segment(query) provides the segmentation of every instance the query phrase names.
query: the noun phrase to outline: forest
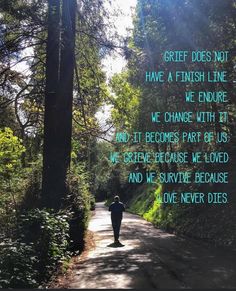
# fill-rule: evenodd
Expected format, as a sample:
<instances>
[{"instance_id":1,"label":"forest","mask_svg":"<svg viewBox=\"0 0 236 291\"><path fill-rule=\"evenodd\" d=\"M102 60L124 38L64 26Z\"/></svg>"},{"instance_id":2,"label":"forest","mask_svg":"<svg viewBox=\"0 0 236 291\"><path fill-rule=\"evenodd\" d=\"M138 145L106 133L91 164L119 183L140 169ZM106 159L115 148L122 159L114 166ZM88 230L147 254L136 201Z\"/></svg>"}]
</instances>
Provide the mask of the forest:
<instances>
[{"instance_id":1,"label":"forest","mask_svg":"<svg viewBox=\"0 0 236 291\"><path fill-rule=\"evenodd\" d=\"M236 247L235 201L236 148L235 49L235 1L210 0L137 0L133 18L133 29L128 37L116 34L106 5L113 5L111 0L0 0L0 239L0 288L25 288L45 286L57 269L66 270L71 257L83 251L87 227L95 205L95 201L111 201L114 195L119 195L131 213L138 214L158 227L170 232L205 241L213 245ZM139 171L174 172L211 170L216 171L220 168L224 171L229 171L228 184L207 183L208 192L229 192L228 202L222 206L215 204L162 204L158 198L165 192L171 191L173 185L159 181L153 184L128 182L129 172ZM228 72L229 82L218 82L166 83L146 82L145 73L159 68L163 71L175 71L174 62L163 61L162 55L164 51L181 51L229 51L230 58L225 63L181 63L181 71L197 71L201 65L201 71L224 70ZM119 142L116 138L118 132L177 132L182 133L192 131L204 132L211 129L215 135L223 131L231 137L228 143L170 142L151 143ZM215 120L198 124L173 122L157 124L150 117L150 112L177 112L181 110L187 113L200 110L214 112L229 111L229 120L226 124ZM183 155L185 151L192 153L199 151L210 152L227 152L230 158L226 164L194 164ZM117 50L126 60L126 67L119 73L107 78L102 65L103 59ZM206 184L177 183L173 186L180 191L202 192ZM198 96L200 103L182 102L181 97L183 90L203 92ZM123 163L113 162L111 152L145 153L135 157L127 156ZM108 111L104 114L105 126L97 119L97 114L103 108ZM147 153L159 152L154 163L149 163ZM173 120L191 118L186 116L165 116ZM206 95L205 91L218 92L217 96ZM172 157L163 154L171 151ZM173 153L180 153L178 157Z\"/></svg>"}]
</instances>

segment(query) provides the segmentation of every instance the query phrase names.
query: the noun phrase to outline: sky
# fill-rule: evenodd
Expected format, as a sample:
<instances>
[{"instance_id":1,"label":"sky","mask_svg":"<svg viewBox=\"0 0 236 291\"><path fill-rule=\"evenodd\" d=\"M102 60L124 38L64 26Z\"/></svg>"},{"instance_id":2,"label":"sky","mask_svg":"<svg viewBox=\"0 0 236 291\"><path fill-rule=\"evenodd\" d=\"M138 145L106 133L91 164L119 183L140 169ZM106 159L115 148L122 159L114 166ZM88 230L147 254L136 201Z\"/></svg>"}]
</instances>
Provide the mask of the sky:
<instances>
[{"instance_id":1,"label":"sky","mask_svg":"<svg viewBox=\"0 0 236 291\"><path fill-rule=\"evenodd\" d=\"M117 33L122 36L127 36L127 29L132 28L132 14L134 13L134 9L136 5L137 0L112 0L112 5L107 3L105 6L109 11L110 16L111 20L115 27ZM126 63L123 57L117 52L113 52L112 54L104 58L102 62L104 70L106 73L108 78L112 76L113 74L121 72L124 67ZM28 69L27 60L20 63L16 63L14 69L22 73L26 73ZM28 48L23 51L22 56L26 57L32 55L32 48ZM112 15L118 10L121 12L120 15Z\"/></svg>"},{"instance_id":2,"label":"sky","mask_svg":"<svg viewBox=\"0 0 236 291\"><path fill-rule=\"evenodd\" d=\"M115 27L114 28L119 35L124 36L128 35L127 29L132 28L132 15L134 12L137 0L112 0L112 5L108 4L108 0L107 0L107 4L105 1L105 6L109 11L110 16L111 20ZM113 52L113 53L102 60L103 69L106 73L108 79L109 78L116 73L121 72L124 67L125 67L126 63L125 59L121 55L121 54L117 52ZM20 62L22 63L17 63L14 67L15 70L26 74L28 69L27 61ZM32 55L32 48L24 49L23 57ZM117 17L115 11L119 10L121 12Z\"/></svg>"},{"instance_id":3,"label":"sky","mask_svg":"<svg viewBox=\"0 0 236 291\"><path fill-rule=\"evenodd\" d=\"M133 27L132 22L132 15L134 12L137 0L112 0L112 6L108 5L107 6L110 11L111 16L111 20L114 25L114 28L120 36L125 36L129 35L127 29L131 29ZM103 70L106 72L107 80L111 78L115 73L120 73L126 64L126 61L120 52L114 51L109 55L102 60ZM109 126L106 126L107 120L109 119L111 108L111 106L105 105L97 112L96 116L100 125L104 130ZM113 15L113 11L118 9L121 13L117 16Z\"/></svg>"},{"instance_id":4,"label":"sky","mask_svg":"<svg viewBox=\"0 0 236 291\"><path fill-rule=\"evenodd\" d=\"M129 29L133 27L132 22L132 15L134 12L137 0L112 0L112 6L108 5L107 6L110 11L111 19L111 20L115 27L114 28L119 35L123 36L127 36L128 34L127 28L128 29ZM115 52L114 51L111 55L106 57L102 62L105 72L106 70L107 77L111 77L113 74L121 72L124 67L126 64L125 60L119 53ZM114 11L119 10L121 13L117 16L118 15L113 15Z\"/></svg>"},{"instance_id":5,"label":"sky","mask_svg":"<svg viewBox=\"0 0 236 291\"><path fill-rule=\"evenodd\" d=\"M111 20L115 27L115 29L118 33L118 34L123 36L127 36L127 29L132 28L132 14L136 5L137 0L112 0L112 5L106 4L105 5L109 11L111 15ZM117 52L113 52L111 55L106 57L102 62L104 70L109 78L114 74L121 72L124 67L126 63L123 57ZM16 63L14 69L22 73L26 73L28 69L27 60L20 63ZM33 49L29 48L24 50L21 56L28 56L32 55ZM118 9L121 13L117 16L112 14Z\"/></svg>"}]
</instances>

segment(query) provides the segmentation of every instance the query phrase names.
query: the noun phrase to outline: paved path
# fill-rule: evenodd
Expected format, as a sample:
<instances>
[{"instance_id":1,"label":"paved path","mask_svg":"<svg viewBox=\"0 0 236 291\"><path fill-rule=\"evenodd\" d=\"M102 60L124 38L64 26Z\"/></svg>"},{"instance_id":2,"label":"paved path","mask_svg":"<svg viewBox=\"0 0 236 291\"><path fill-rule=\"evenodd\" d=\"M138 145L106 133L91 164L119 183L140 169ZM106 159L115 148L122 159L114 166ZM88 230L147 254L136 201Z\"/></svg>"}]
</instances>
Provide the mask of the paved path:
<instances>
[{"instance_id":1,"label":"paved path","mask_svg":"<svg viewBox=\"0 0 236 291\"><path fill-rule=\"evenodd\" d=\"M96 247L90 251L82 261L75 264L72 269L72 276L68 284L69 288L181 288L236 288L236 253L231 251L220 248L209 247L199 242L181 238L154 228L152 224L133 214L125 213L121 230L121 241L124 247L114 247L113 242L113 235L110 222L110 214L102 203L96 204L96 211L89 224L89 228L94 234Z\"/></svg>"}]
</instances>

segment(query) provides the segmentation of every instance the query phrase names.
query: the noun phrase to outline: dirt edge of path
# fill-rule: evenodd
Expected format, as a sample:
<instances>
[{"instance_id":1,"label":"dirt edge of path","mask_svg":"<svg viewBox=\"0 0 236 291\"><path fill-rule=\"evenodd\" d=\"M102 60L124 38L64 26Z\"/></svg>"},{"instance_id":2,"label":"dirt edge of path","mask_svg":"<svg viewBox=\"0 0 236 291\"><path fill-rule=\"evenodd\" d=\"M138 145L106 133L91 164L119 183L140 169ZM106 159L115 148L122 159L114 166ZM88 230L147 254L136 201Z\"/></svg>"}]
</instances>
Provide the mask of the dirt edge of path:
<instances>
[{"instance_id":1,"label":"dirt edge of path","mask_svg":"<svg viewBox=\"0 0 236 291\"><path fill-rule=\"evenodd\" d=\"M91 250L95 249L96 245L94 235L95 234L91 231L87 230L85 236L85 247L81 254L76 255L71 257L70 262L69 260L68 267L63 272L62 267L59 267L58 271L53 275L49 283L47 283L45 287L48 289L68 289L69 281L70 283L73 277L73 272L72 272L75 266L82 263L86 258L88 254Z\"/></svg>"}]
</instances>

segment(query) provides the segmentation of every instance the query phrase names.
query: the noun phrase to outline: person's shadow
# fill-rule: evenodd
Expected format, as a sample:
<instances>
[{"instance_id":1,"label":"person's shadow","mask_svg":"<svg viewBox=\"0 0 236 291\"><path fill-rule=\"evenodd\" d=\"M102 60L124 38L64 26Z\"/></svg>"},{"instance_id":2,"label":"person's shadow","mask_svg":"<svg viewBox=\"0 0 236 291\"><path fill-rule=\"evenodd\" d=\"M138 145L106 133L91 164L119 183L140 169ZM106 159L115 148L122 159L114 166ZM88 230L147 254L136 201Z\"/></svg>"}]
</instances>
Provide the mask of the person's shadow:
<instances>
[{"instance_id":1,"label":"person's shadow","mask_svg":"<svg viewBox=\"0 0 236 291\"><path fill-rule=\"evenodd\" d=\"M126 246L119 242L115 242L113 243L112 243L106 246L108 247L117 248Z\"/></svg>"}]
</instances>

